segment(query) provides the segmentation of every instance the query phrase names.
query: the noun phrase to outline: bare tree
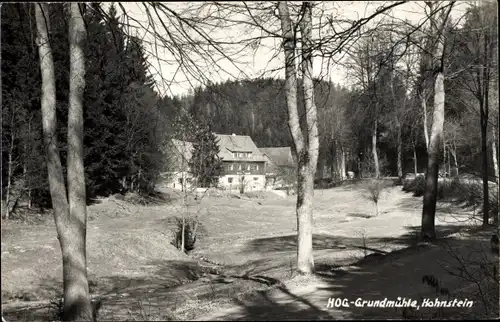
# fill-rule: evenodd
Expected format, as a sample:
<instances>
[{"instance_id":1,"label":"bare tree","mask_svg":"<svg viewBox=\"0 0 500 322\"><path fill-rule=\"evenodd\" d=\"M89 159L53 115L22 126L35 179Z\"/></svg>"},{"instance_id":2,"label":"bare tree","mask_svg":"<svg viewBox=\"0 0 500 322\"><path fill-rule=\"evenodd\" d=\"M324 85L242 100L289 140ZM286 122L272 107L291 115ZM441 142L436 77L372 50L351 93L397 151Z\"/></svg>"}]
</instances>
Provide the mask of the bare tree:
<instances>
[{"instance_id":1,"label":"bare tree","mask_svg":"<svg viewBox=\"0 0 500 322\"><path fill-rule=\"evenodd\" d=\"M312 228L313 224L312 215L312 201L314 193L314 180L317 164L319 148L319 141L317 121L317 109L315 103L313 80L312 31L312 2L303 2L303 16L300 23L302 51L302 57L301 68L303 80L304 104L306 110L305 117L307 131L302 136L305 144L298 144L303 146L302 150L297 150L299 167L298 178L297 204L298 236L298 266L299 272L306 273L311 273L314 269L314 265L312 251ZM294 136L294 140L301 138L298 136Z\"/></svg>"},{"instance_id":2,"label":"bare tree","mask_svg":"<svg viewBox=\"0 0 500 322\"><path fill-rule=\"evenodd\" d=\"M69 28L70 50L70 98L68 122L68 173L69 203L67 198L62 166L58 149L56 107L56 93L53 56L49 38L50 21L49 16L49 9L47 4L35 4L36 23L38 34L37 41L42 79L42 96L41 101L44 141L46 148L49 183L56 227L62 252L64 293L63 319L71 321L80 320L93 320L92 306L90 300L86 268L85 237L86 227L85 184L83 172L83 120L82 105L84 85L85 65L82 43L85 37L85 27L78 2L70 5L71 16Z\"/></svg>"},{"instance_id":3,"label":"bare tree","mask_svg":"<svg viewBox=\"0 0 500 322\"><path fill-rule=\"evenodd\" d=\"M432 58L432 67L434 78L434 104L433 119L428 150L428 164L425 179L426 183L423 201L421 236L424 239L436 239L435 226L435 214L436 210L439 164L441 157L441 153L443 138L444 114L445 95L444 80L444 67L443 63L444 51L444 28L447 21L454 2L447 7L443 6L443 2L425 2L432 13L435 6L441 7L438 16L432 15L430 19L432 31L430 37L434 47Z\"/></svg>"},{"instance_id":4,"label":"bare tree","mask_svg":"<svg viewBox=\"0 0 500 322\"><path fill-rule=\"evenodd\" d=\"M486 3L479 6L474 6L470 9L468 20L469 25L464 36L466 44L462 47L466 48L465 67L466 74L461 76L463 80L461 83L462 87L475 97L479 106L481 138L482 177L483 181L483 225L488 225L490 208L489 201L489 177L488 172L489 168L488 143L488 125L490 117L490 92L497 67L495 61L497 54L498 41L497 24L497 17L494 10L497 8L494 3Z\"/></svg>"},{"instance_id":5,"label":"bare tree","mask_svg":"<svg viewBox=\"0 0 500 322\"><path fill-rule=\"evenodd\" d=\"M299 273L310 274L314 272L313 248L312 239L312 213L313 183L317 162L319 142L317 133L316 114L316 107L314 103L314 94L312 80L312 58L310 50L311 24L311 3L303 3L303 19L300 26L302 33L302 71L303 75L304 99L306 113L307 133L301 129L297 103L297 73L295 61L296 41L293 23L290 17L289 9L286 2L279 2L278 7L284 40L283 45L285 53L285 87L287 104L289 116L289 126L294 142L298 159L298 170L297 205L297 228L298 232L297 253L297 266Z\"/></svg>"}]
</instances>

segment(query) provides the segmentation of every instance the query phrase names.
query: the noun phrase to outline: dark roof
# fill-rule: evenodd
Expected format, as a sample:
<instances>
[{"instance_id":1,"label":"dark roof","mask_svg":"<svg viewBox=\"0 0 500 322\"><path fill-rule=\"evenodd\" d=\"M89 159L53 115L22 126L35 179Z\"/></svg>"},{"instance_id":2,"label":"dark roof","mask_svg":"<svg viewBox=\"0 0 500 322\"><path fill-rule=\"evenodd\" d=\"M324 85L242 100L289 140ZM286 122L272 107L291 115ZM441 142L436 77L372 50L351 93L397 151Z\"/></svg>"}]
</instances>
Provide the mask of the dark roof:
<instances>
[{"instance_id":1,"label":"dark roof","mask_svg":"<svg viewBox=\"0 0 500 322\"><path fill-rule=\"evenodd\" d=\"M220 152L219 152L218 156L224 161L259 162L265 162L266 158L262 154L253 141L250 136L214 134L217 139ZM172 143L178 152L180 158L188 161L191 159L194 146L192 142L188 142L175 139L172 139ZM250 153L250 157L234 157L233 152L242 153L240 152Z\"/></svg>"},{"instance_id":2,"label":"dark roof","mask_svg":"<svg viewBox=\"0 0 500 322\"><path fill-rule=\"evenodd\" d=\"M293 166L294 162L291 149L290 147L269 147L265 148L259 148L262 153L269 157L270 160L277 166Z\"/></svg>"},{"instance_id":3,"label":"dark roof","mask_svg":"<svg viewBox=\"0 0 500 322\"><path fill-rule=\"evenodd\" d=\"M231 135L215 134L218 140L218 144L220 149L219 157L224 161L245 161L264 162L265 159L261 152L257 147L253 141L250 136L236 135ZM251 153L249 157L240 158L240 157L235 158L233 154L235 152L249 152Z\"/></svg>"}]
</instances>

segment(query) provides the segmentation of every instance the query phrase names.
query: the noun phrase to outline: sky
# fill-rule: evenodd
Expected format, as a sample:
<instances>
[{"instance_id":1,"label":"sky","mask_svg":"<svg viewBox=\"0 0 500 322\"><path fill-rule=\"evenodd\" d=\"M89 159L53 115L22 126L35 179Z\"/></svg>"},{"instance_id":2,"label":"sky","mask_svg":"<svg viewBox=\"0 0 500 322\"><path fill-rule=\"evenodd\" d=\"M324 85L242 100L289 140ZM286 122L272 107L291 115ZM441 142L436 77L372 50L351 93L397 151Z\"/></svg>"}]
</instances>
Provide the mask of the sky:
<instances>
[{"instance_id":1,"label":"sky","mask_svg":"<svg viewBox=\"0 0 500 322\"><path fill-rule=\"evenodd\" d=\"M277 39L264 39L257 45L238 54L238 64L234 65L226 60L220 60L216 62L208 62L201 55L197 57L188 49L186 57L190 57L194 60L186 65L191 66L191 71L179 70L179 58L175 58L161 43L162 37L167 37L167 33L160 21L153 17L155 29L153 33L153 26L149 25L144 3L140 2L124 2L119 4L125 9L129 18L126 23L134 26L136 35L144 39L150 70L157 83L157 91L162 95L186 95L195 87L208 81L219 82L230 79L252 78L261 76L272 77L283 77L284 54L274 55L281 44ZM392 1L340 1L336 2L322 1L315 1L319 6L336 18L356 20L370 15L380 6L387 6ZM326 65L319 57L313 61L314 77L322 77L344 86L349 86L348 70L340 65L334 64ZM389 16L395 19L409 19L412 23L417 24L425 19L425 6L423 1L411 1L392 9L391 14L379 17L387 20ZM252 33L240 26L232 26L228 28L220 28L209 33L210 37L217 39L247 39L250 35L257 36L260 32L256 30ZM200 7L204 3L168 2L162 3L181 15L186 8ZM451 14L454 21L462 16L468 4L466 1L457 1ZM241 48L236 46L224 47L223 54L230 55ZM171 30L168 19L163 19L166 27ZM201 81L197 75L204 74L205 79ZM319 19L313 12L313 23ZM212 57L222 57L219 52ZM122 14L122 9L118 6L118 12ZM188 32L189 35L198 36Z\"/></svg>"}]
</instances>

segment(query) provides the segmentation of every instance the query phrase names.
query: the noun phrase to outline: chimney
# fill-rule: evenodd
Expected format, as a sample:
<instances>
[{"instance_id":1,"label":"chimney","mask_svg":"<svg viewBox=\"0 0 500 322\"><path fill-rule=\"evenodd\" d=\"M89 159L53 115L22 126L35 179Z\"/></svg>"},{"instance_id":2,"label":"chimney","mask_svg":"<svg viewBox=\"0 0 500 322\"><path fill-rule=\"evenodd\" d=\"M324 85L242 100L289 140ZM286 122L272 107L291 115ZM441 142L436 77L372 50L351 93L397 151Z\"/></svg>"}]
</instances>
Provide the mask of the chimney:
<instances>
[{"instance_id":1,"label":"chimney","mask_svg":"<svg viewBox=\"0 0 500 322\"><path fill-rule=\"evenodd\" d=\"M232 133L232 136L236 136L236 134L234 133Z\"/></svg>"}]
</instances>

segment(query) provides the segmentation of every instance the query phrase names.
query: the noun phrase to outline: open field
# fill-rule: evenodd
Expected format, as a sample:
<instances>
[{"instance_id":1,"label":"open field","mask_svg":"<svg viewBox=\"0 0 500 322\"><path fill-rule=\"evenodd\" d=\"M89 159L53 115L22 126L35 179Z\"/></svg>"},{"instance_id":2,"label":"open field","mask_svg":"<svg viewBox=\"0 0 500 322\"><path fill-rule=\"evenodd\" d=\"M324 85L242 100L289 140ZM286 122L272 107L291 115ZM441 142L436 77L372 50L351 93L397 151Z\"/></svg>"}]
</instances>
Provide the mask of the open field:
<instances>
[{"instance_id":1,"label":"open field","mask_svg":"<svg viewBox=\"0 0 500 322\"><path fill-rule=\"evenodd\" d=\"M295 196L283 196L273 192L254 193L243 196L206 196L198 200L188 199L188 211L200 215L203 235L190 255L181 254L171 244L172 217L180 214L184 209L181 198L170 190L162 190L171 197L148 206L142 206L111 197L88 207L88 266L92 295L103 299L99 319L220 319L285 319L378 316L402 317L401 312L375 312L365 309L324 310L329 297L350 297L363 296L367 298L434 295L421 281L423 275L434 275L453 291L469 285L462 280L447 273L446 267L453 266L453 250L464 256L472 251L477 256L483 254L476 248L488 248L488 233L476 233L460 238L460 232L469 231L477 224L471 220L471 210L447 203L439 203L436 221L437 237L448 237L443 244L416 247L417 234L420 224L422 199L401 191L401 187L388 186L382 195L376 217L374 204L367 199L363 184L352 184L334 188L314 191L314 253L318 276L305 281L294 275L296 248ZM35 225L11 222L2 222L2 306L8 320L47 317L46 302L61 294L61 263L59 247L53 222L49 221ZM277 313L273 315L257 315L257 307L267 307ZM43 308L23 313L18 310L24 306ZM249 293L256 290L266 290L272 287L269 292ZM410 250L387 254L411 246Z\"/></svg>"}]
</instances>

